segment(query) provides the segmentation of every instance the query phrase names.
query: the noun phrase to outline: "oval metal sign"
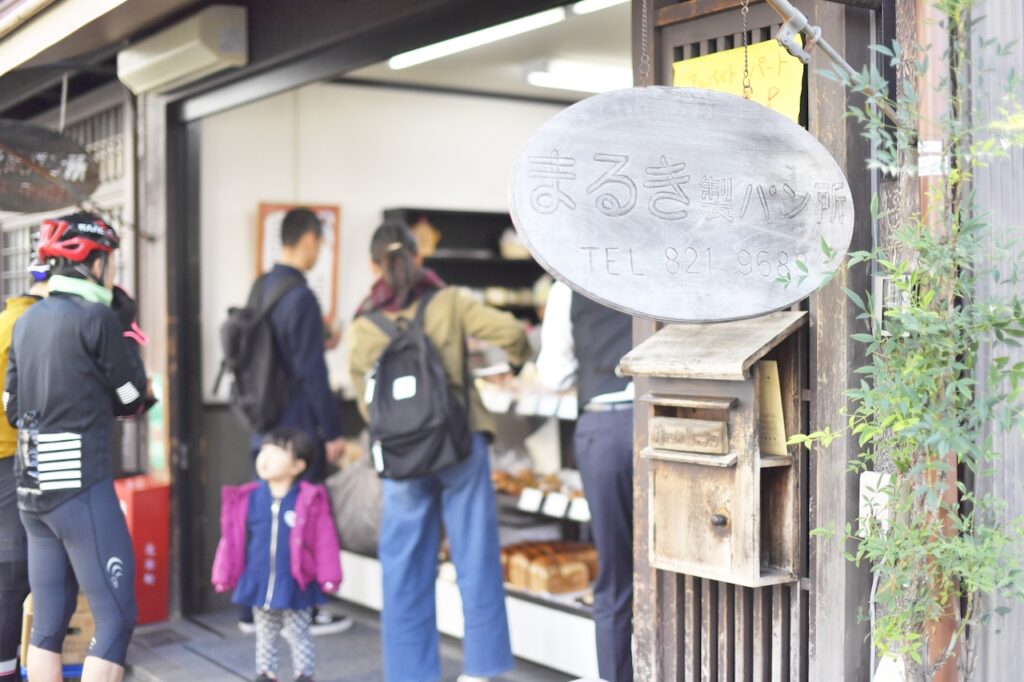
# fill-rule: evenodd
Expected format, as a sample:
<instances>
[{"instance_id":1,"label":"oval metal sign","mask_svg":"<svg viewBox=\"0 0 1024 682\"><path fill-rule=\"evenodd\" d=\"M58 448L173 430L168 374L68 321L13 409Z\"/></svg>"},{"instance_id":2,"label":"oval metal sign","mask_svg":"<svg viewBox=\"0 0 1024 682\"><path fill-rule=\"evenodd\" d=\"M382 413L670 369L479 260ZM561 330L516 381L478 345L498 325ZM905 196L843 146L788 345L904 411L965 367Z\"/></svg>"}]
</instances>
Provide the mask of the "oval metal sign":
<instances>
[{"instance_id":1,"label":"oval metal sign","mask_svg":"<svg viewBox=\"0 0 1024 682\"><path fill-rule=\"evenodd\" d=\"M51 129L12 120L0 120L0 210L32 213L59 209L77 203L92 194L99 183L98 168L90 155L75 141Z\"/></svg>"},{"instance_id":2,"label":"oval metal sign","mask_svg":"<svg viewBox=\"0 0 1024 682\"><path fill-rule=\"evenodd\" d=\"M552 274L589 297L630 314L675 322L708 322L747 318L783 308L809 295L838 267L850 244L854 221L852 197L843 173L828 151L807 131L780 114L736 96L700 89L649 87L610 92L581 101L555 116L534 134L516 160L511 187L512 219L532 254Z\"/></svg>"}]
</instances>

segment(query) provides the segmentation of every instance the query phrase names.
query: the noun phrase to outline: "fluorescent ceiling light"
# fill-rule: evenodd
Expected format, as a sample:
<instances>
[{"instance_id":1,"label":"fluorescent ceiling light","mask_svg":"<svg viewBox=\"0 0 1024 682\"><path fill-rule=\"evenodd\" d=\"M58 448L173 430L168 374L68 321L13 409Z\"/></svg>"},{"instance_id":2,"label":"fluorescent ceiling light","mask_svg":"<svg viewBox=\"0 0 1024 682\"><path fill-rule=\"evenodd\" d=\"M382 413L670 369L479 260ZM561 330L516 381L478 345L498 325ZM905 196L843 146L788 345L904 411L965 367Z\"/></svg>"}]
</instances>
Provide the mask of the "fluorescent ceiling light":
<instances>
[{"instance_id":1,"label":"fluorescent ceiling light","mask_svg":"<svg viewBox=\"0 0 1024 682\"><path fill-rule=\"evenodd\" d=\"M564 7L558 7L460 36L394 56L387 63L392 70L399 70L511 37L558 23L566 19L567 14Z\"/></svg>"},{"instance_id":2,"label":"fluorescent ceiling light","mask_svg":"<svg viewBox=\"0 0 1024 682\"><path fill-rule=\"evenodd\" d=\"M610 65L588 62L555 59L548 62L545 70L533 70L527 73L527 80L532 86L590 93L598 93L631 87L633 83L632 67Z\"/></svg>"},{"instance_id":3,"label":"fluorescent ceiling light","mask_svg":"<svg viewBox=\"0 0 1024 682\"><path fill-rule=\"evenodd\" d=\"M573 14L582 15L594 12L627 2L630 0L581 0L572 6Z\"/></svg>"}]
</instances>

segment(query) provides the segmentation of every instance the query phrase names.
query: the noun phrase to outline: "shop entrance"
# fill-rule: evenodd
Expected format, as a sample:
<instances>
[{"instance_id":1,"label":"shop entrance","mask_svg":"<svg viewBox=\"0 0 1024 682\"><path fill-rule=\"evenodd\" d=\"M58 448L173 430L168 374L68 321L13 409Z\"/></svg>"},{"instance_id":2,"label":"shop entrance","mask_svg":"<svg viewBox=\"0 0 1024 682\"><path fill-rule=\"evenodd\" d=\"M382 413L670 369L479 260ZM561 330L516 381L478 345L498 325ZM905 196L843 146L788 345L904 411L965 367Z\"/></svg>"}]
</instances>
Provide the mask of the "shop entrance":
<instances>
[{"instance_id":1,"label":"shop entrance","mask_svg":"<svg viewBox=\"0 0 1024 682\"><path fill-rule=\"evenodd\" d=\"M200 284L172 292L182 310L199 310L197 317L178 320L191 342L176 349L182 366L189 368L180 388L194 397L192 404L177 403L178 416L197 437L187 473L188 562L191 584L182 584L194 612L228 607L204 582L218 537L219 486L251 479L250 436L227 406L227 392L212 390L221 358L217 331L229 306L243 304L252 280L272 259L275 220L287 206L309 205L338 225L322 255L330 264L309 279L332 326L344 332L371 285L369 236L385 218L402 220L414 228L430 267L449 284L468 288L474 295L536 327L543 304L543 272L517 240L506 207L509 172L518 151L535 128L587 93L575 88L589 78L589 88L629 85L629 4L621 3L593 12L574 12L571 4L560 6L534 29L480 48L401 69L380 62L237 107L196 118L178 129L182 146L181 200L196 211L171 260L182 268L171 276ZM501 500L502 543L589 541L588 519L570 446L575 405L571 398L543 392L525 378L515 389L497 388L484 397L498 422L494 462ZM577 676L597 675L594 629L586 584L569 590L529 586L525 579L509 587L508 605L514 652L522 658ZM380 609L380 566L370 552L345 552L343 598L366 608ZM365 450L343 343L326 358L355 461ZM461 608L451 569L442 562L437 590L440 631L455 637L462 636ZM482 346L473 355L472 367L484 376L503 360ZM539 501L532 507L520 500L525 488L566 501L561 508ZM181 113L193 112L212 93L183 104ZM559 69L575 69L566 82Z\"/></svg>"}]
</instances>

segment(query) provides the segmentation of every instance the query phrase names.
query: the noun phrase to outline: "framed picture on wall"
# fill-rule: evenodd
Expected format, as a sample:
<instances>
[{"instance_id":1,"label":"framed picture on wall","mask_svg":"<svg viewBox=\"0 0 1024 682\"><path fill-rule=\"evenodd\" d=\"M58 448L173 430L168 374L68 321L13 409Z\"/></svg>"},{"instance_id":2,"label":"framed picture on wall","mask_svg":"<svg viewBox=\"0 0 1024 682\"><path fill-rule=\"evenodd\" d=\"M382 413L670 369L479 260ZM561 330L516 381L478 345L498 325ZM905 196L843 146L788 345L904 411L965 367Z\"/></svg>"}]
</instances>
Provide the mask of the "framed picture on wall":
<instances>
[{"instance_id":1,"label":"framed picture on wall","mask_svg":"<svg viewBox=\"0 0 1024 682\"><path fill-rule=\"evenodd\" d=\"M340 205L287 204L283 203L260 203L258 217L257 254L257 276L269 271L278 260L281 252L281 226L284 217L289 210L300 207L308 208L318 215L323 226L323 244L318 262L307 275L307 282L319 301L326 325L333 325L337 314L338 282L340 247Z\"/></svg>"}]
</instances>

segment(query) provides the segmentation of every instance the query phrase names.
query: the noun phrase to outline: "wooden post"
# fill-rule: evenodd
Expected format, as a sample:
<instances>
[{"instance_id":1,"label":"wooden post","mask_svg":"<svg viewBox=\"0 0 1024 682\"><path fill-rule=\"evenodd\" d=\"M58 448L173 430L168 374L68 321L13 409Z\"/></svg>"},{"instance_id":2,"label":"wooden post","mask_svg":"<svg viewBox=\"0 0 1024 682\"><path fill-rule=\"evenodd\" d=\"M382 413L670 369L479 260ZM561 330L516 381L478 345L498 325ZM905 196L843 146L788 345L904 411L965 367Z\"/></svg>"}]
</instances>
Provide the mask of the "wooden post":
<instances>
[{"instance_id":1,"label":"wooden post","mask_svg":"<svg viewBox=\"0 0 1024 682\"><path fill-rule=\"evenodd\" d=\"M136 99L135 147L136 189L137 260L136 267L138 284L139 324L149 334L149 344L142 349L143 359L148 372L163 375L166 394L159 397L163 403L165 468L161 471L149 471L153 475L171 477L173 485L170 427L174 414L169 403L172 341L168 321L168 287L175 285L168 279L166 166L167 132L166 103L161 95L147 95ZM177 615L182 613L182 557L187 539L182 537L179 526L172 517L171 530L170 575L171 613ZM172 486L172 496L177 497L179 490Z\"/></svg>"},{"instance_id":2,"label":"wooden post","mask_svg":"<svg viewBox=\"0 0 1024 682\"><path fill-rule=\"evenodd\" d=\"M660 657L659 612L660 593L656 570L650 565L648 533L642 531L646 526L650 502L649 497L650 461L637 455L646 446L648 413L651 408L634 409L634 532L633 536L634 578L633 626L636 649L634 656L634 679L655 682L661 680L658 662ZM648 76L652 83L658 83L658 61L655 46L655 0L632 0L632 56L635 84L642 83L642 64L649 64L650 72ZM652 321L634 317L633 330L634 347L655 333L657 325ZM647 390L648 379L636 380L637 395L643 395Z\"/></svg>"},{"instance_id":3,"label":"wooden post","mask_svg":"<svg viewBox=\"0 0 1024 682\"><path fill-rule=\"evenodd\" d=\"M811 480L810 527L835 529L833 537L813 537L810 542L809 680L856 682L869 679L869 650L865 643L869 628L857 616L867 605L871 579L866 567L857 568L842 556L851 547L843 541L844 525L858 514L858 480L847 472L848 462L860 452L855 438L843 437L811 455ZM852 271L843 266L832 282L811 297L811 431L830 427L839 431L845 426L846 390L860 383L852 370L865 362L862 350L849 337L861 328L856 307L848 300L840 287L865 292L869 281L863 269ZM846 171L854 196L856 223L851 250L870 248L871 238L869 207L869 178L866 168L867 151L860 140L860 135L844 117L847 95L841 85L819 74L832 68L826 56L814 50L809 72L809 128ZM819 26L834 48L856 68L863 64L868 43L866 12L846 8L839 4L820 0L814 3L812 23Z\"/></svg>"},{"instance_id":4,"label":"wooden post","mask_svg":"<svg viewBox=\"0 0 1024 682\"><path fill-rule=\"evenodd\" d=\"M918 118L919 152L933 144L938 145L940 154L944 155L947 141L940 121L950 114L950 73L947 51L950 45L949 26L944 22L945 14L930 0L916 0L916 29L917 45L922 46L929 69L918 79L919 120ZM945 192L945 180L943 175L924 174L923 165L919 179L919 209L922 222L934 234L940 237L949 237L945 223L945 203L952 199ZM928 626L929 660L934 663L942 657L955 634L959 618L959 605L951 600L943 617ZM945 457L949 470L943 474L928 474L932 486L942 478L947 487L943 496L945 504L954 505L957 501L957 459L955 453L934 453L938 457ZM956 682L958 675L955 655L935 674L934 682ZM948 535L956 532L945 512L940 512L939 522L943 532ZM952 297L952 284L946 296Z\"/></svg>"},{"instance_id":5,"label":"wooden post","mask_svg":"<svg viewBox=\"0 0 1024 682\"><path fill-rule=\"evenodd\" d=\"M661 679L658 667L661 649L660 643L659 610L661 599L657 571L650 565L649 538L646 529L650 503L649 486L651 461L638 455L646 446L648 413L651 408L645 405L642 409L634 409L634 522L633 546L634 566L634 593L633 618L634 636L637 643L634 665L634 679L657 682ZM633 325L634 346L653 334L656 328L653 322L636 318ZM644 395L647 391L648 379L639 378L635 380L637 395Z\"/></svg>"}]
</instances>

